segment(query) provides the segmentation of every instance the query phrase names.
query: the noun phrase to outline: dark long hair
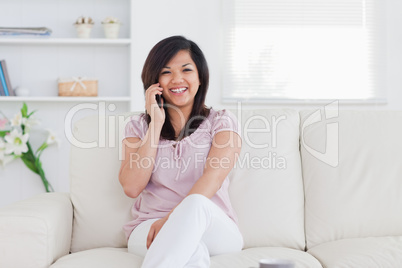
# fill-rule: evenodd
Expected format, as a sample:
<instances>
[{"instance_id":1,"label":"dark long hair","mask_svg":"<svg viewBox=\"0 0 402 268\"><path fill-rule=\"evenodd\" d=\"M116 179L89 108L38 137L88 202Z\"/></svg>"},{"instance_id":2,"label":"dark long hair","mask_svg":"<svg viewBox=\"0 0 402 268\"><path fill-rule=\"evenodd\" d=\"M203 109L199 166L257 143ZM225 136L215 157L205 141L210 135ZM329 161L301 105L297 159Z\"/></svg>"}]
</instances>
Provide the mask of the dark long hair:
<instances>
[{"instance_id":1,"label":"dark long hair","mask_svg":"<svg viewBox=\"0 0 402 268\"><path fill-rule=\"evenodd\" d=\"M211 108L205 107L205 100L209 84L209 72L206 60L201 50L198 45L182 36L172 36L158 42L151 50L144 64L141 76L145 92L152 84L157 83L162 69L179 51L183 50L188 51L198 70L199 80L201 84L195 96L193 107L188 121L180 134L180 137L184 137L189 135L194 132L209 114ZM161 133L161 137L168 140L176 140L175 132L170 120L169 114L166 106L164 106L166 118ZM146 113L146 119L149 126L151 119L150 115Z\"/></svg>"}]
</instances>

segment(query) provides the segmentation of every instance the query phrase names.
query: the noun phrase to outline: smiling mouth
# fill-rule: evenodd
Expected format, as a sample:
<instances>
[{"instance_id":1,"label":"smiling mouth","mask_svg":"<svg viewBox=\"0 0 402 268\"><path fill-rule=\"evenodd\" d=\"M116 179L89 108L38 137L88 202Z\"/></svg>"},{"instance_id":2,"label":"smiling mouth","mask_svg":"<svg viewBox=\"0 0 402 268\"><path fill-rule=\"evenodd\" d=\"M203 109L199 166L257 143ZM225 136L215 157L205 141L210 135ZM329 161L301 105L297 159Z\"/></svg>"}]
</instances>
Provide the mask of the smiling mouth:
<instances>
[{"instance_id":1,"label":"smiling mouth","mask_svg":"<svg viewBox=\"0 0 402 268\"><path fill-rule=\"evenodd\" d=\"M188 88L186 87L181 87L183 88L178 88L170 89L171 92L178 94L185 92Z\"/></svg>"}]
</instances>

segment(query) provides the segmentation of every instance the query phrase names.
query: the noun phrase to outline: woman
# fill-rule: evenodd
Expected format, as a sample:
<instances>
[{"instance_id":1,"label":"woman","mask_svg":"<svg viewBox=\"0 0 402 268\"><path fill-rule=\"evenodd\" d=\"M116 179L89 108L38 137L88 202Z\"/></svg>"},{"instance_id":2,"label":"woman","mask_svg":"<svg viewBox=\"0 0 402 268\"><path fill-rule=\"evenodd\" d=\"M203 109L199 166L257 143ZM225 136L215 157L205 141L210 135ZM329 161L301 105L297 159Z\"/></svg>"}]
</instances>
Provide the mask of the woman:
<instances>
[{"instance_id":1,"label":"woman","mask_svg":"<svg viewBox=\"0 0 402 268\"><path fill-rule=\"evenodd\" d=\"M233 167L241 148L240 132L235 117L226 110L216 111L204 105L209 79L208 67L203 53L195 43L181 36L172 36L161 41L150 51L143 68L142 77L145 93L146 113L132 117L126 128L126 136L123 141L124 155L119 175L119 180L127 196L136 199L132 209L133 220L124 226L128 241L128 251L141 256L145 256L142 267L174 267L210 267L210 255L241 251L243 244L243 239L236 223L237 219L229 200L227 175ZM156 100L158 95L162 96L160 108Z\"/></svg>"}]
</instances>

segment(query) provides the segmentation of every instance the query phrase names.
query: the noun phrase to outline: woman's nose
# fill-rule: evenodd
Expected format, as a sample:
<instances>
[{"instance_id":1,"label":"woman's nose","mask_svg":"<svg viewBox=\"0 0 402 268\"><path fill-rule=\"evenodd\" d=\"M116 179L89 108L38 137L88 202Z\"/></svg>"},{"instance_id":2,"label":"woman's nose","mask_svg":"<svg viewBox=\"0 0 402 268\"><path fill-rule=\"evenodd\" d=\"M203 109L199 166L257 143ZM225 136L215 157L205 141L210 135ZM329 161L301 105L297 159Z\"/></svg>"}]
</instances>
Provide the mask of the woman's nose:
<instances>
[{"instance_id":1,"label":"woman's nose","mask_svg":"<svg viewBox=\"0 0 402 268\"><path fill-rule=\"evenodd\" d=\"M184 82L183 81L183 78L181 74L182 73L175 72L177 73L173 73L172 83L177 83L175 84L180 83Z\"/></svg>"}]
</instances>

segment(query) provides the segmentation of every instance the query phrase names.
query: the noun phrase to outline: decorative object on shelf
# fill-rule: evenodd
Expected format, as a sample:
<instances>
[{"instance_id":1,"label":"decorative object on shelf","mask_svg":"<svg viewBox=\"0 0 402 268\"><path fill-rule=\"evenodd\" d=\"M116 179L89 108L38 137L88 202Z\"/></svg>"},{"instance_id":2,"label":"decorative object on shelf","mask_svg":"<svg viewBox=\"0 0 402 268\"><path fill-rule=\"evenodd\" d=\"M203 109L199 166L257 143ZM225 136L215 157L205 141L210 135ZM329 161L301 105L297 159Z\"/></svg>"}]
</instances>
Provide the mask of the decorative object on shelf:
<instances>
[{"instance_id":1,"label":"decorative object on shelf","mask_svg":"<svg viewBox=\"0 0 402 268\"><path fill-rule=\"evenodd\" d=\"M105 37L109 39L117 39L118 37L121 24L120 20L114 17L108 16L102 22L102 23L104 30Z\"/></svg>"},{"instance_id":2,"label":"decorative object on shelf","mask_svg":"<svg viewBox=\"0 0 402 268\"><path fill-rule=\"evenodd\" d=\"M93 18L81 16L76 21L74 25L75 25L77 32L78 37L81 38L90 38L90 34L94 23L92 19Z\"/></svg>"},{"instance_id":3,"label":"decorative object on shelf","mask_svg":"<svg viewBox=\"0 0 402 268\"><path fill-rule=\"evenodd\" d=\"M19 86L20 87L18 87L14 90L16 95L16 96L25 97L30 95L30 90L27 88Z\"/></svg>"},{"instance_id":4,"label":"decorative object on shelf","mask_svg":"<svg viewBox=\"0 0 402 268\"><path fill-rule=\"evenodd\" d=\"M59 96L97 96L98 94L98 79L94 78L78 77L72 77L68 78L59 78L58 81L58 90Z\"/></svg>"},{"instance_id":5,"label":"decorative object on shelf","mask_svg":"<svg viewBox=\"0 0 402 268\"><path fill-rule=\"evenodd\" d=\"M0 162L3 166L14 159L21 158L24 163L30 170L39 175L45 188L46 192L52 192L54 189L46 178L40 159L40 157L44 150L50 145L58 143L58 140L53 133L49 130L48 139L34 152L29 141L30 136L29 134L32 126L38 124L38 121L31 116L36 112L34 111L28 114L28 108L25 102L19 113L15 115L13 119L10 121L0 112L5 118L0 119Z\"/></svg>"}]
</instances>

